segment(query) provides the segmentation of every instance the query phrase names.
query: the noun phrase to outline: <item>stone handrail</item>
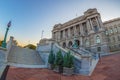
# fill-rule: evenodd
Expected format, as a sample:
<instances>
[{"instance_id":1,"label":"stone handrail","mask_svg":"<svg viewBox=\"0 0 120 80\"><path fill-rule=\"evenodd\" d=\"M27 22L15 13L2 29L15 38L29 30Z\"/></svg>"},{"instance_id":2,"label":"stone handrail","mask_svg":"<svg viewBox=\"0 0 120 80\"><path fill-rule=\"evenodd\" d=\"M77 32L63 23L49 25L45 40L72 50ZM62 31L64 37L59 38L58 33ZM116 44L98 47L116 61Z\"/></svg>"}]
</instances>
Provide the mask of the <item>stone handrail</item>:
<instances>
[{"instance_id":1,"label":"stone handrail","mask_svg":"<svg viewBox=\"0 0 120 80\"><path fill-rule=\"evenodd\" d=\"M71 51L72 54L75 58L80 59L81 59L81 54L76 51L73 50L66 47L66 49L62 48L62 47L55 43L55 46L66 53L70 51Z\"/></svg>"},{"instance_id":2,"label":"stone handrail","mask_svg":"<svg viewBox=\"0 0 120 80\"><path fill-rule=\"evenodd\" d=\"M78 52L71 48L67 47L66 48L76 53L77 54L82 55L82 54Z\"/></svg>"},{"instance_id":3,"label":"stone handrail","mask_svg":"<svg viewBox=\"0 0 120 80\"><path fill-rule=\"evenodd\" d=\"M93 52L83 49L85 48L80 48L80 50L84 52L90 56L93 56L95 54Z\"/></svg>"},{"instance_id":4,"label":"stone handrail","mask_svg":"<svg viewBox=\"0 0 120 80\"><path fill-rule=\"evenodd\" d=\"M77 59L81 59L82 57L82 55L78 52L73 49L72 49L68 47L65 48L72 52L72 56L73 54L75 58L76 56Z\"/></svg>"},{"instance_id":5,"label":"stone handrail","mask_svg":"<svg viewBox=\"0 0 120 80\"><path fill-rule=\"evenodd\" d=\"M60 46L56 43L55 42L55 46L66 53L69 51L65 49Z\"/></svg>"}]
</instances>

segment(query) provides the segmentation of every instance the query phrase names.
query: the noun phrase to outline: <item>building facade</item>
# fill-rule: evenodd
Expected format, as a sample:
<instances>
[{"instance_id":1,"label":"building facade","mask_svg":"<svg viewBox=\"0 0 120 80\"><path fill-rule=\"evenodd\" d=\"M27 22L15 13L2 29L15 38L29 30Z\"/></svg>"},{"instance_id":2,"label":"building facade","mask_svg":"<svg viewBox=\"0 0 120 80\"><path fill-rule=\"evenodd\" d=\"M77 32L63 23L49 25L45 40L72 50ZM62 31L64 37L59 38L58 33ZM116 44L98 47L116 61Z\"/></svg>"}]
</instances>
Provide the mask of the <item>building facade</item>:
<instances>
[{"instance_id":1,"label":"building facade","mask_svg":"<svg viewBox=\"0 0 120 80\"><path fill-rule=\"evenodd\" d=\"M104 22L102 22L100 13L98 12L96 8L92 8L94 9L89 9L83 13L85 14L81 16L67 22L63 24L57 24L53 27L52 34L52 39L57 43L64 48L67 47L72 47L74 42L75 41L79 47L85 48L86 49L92 52L109 53L109 51L113 51L120 50L120 22L120 18L119 18Z\"/></svg>"},{"instance_id":2,"label":"building facade","mask_svg":"<svg viewBox=\"0 0 120 80\"><path fill-rule=\"evenodd\" d=\"M119 51L120 49L120 18L115 18L117 19L114 19L107 21L103 23L105 31L106 37L108 41L108 44L110 51Z\"/></svg>"}]
</instances>

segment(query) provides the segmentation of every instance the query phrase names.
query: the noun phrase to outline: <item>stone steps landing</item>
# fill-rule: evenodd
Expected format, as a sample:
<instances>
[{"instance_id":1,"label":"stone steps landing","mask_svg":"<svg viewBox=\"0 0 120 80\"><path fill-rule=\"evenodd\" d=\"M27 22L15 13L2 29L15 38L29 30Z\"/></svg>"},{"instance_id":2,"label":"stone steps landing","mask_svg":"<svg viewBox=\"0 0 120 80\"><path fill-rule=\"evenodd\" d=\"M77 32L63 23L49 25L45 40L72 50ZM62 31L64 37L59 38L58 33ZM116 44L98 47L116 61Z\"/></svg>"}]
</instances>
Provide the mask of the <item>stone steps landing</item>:
<instances>
[{"instance_id":1,"label":"stone steps landing","mask_svg":"<svg viewBox=\"0 0 120 80\"><path fill-rule=\"evenodd\" d=\"M12 46L12 47L8 56L8 62L11 63L21 64L32 65L43 65L44 64L40 56L36 51L29 49L23 48L16 46Z\"/></svg>"}]
</instances>

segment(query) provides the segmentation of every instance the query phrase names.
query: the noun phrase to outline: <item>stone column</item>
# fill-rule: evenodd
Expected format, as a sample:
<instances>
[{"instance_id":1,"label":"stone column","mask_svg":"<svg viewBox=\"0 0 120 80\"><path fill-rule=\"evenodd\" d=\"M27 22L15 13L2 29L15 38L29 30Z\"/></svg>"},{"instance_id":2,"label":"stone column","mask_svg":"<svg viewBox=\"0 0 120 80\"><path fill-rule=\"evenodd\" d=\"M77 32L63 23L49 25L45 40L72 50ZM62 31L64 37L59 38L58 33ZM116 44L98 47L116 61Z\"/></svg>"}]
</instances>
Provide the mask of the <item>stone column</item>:
<instances>
[{"instance_id":1,"label":"stone column","mask_svg":"<svg viewBox=\"0 0 120 80\"><path fill-rule=\"evenodd\" d=\"M80 31L82 36L84 34L83 29L83 27L81 23L80 26Z\"/></svg>"},{"instance_id":2,"label":"stone column","mask_svg":"<svg viewBox=\"0 0 120 80\"><path fill-rule=\"evenodd\" d=\"M90 22L90 19L88 19L89 24L90 26L90 30L92 30L92 26Z\"/></svg>"},{"instance_id":3,"label":"stone column","mask_svg":"<svg viewBox=\"0 0 120 80\"><path fill-rule=\"evenodd\" d=\"M76 26L73 26L74 34L75 37L77 35L76 31L77 33L76 28Z\"/></svg>"},{"instance_id":4,"label":"stone column","mask_svg":"<svg viewBox=\"0 0 120 80\"><path fill-rule=\"evenodd\" d=\"M93 25L91 19L90 20L91 29L93 30Z\"/></svg>"},{"instance_id":5,"label":"stone column","mask_svg":"<svg viewBox=\"0 0 120 80\"><path fill-rule=\"evenodd\" d=\"M58 39L57 33L58 34L59 33L55 32L55 39L57 42Z\"/></svg>"},{"instance_id":6,"label":"stone column","mask_svg":"<svg viewBox=\"0 0 120 80\"><path fill-rule=\"evenodd\" d=\"M63 37L63 31L61 29L60 34L60 39L64 38Z\"/></svg>"},{"instance_id":7,"label":"stone column","mask_svg":"<svg viewBox=\"0 0 120 80\"><path fill-rule=\"evenodd\" d=\"M81 27L79 23L79 30L80 28L79 32L80 34L78 35L81 35Z\"/></svg>"},{"instance_id":8,"label":"stone column","mask_svg":"<svg viewBox=\"0 0 120 80\"><path fill-rule=\"evenodd\" d=\"M90 27L89 20L87 20L87 26L88 34L90 32L91 28Z\"/></svg>"},{"instance_id":9,"label":"stone column","mask_svg":"<svg viewBox=\"0 0 120 80\"><path fill-rule=\"evenodd\" d=\"M60 39L60 31L56 32L58 33L57 36L59 41Z\"/></svg>"},{"instance_id":10,"label":"stone column","mask_svg":"<svg viewBox=\"0 0 120 80\"><path fill-rule=\"evenodd\" d=\"M94 33L93 26L91 19L90 20L91 29L90 33Z\"/></svg>"},{"instance_id":11,"label":"stone column","mask_svg":"<svg viewBox=\"0 0 120 80\"><path fill-rule=\"evenodd\" d=\"M99 23L102 28L103 26L103 24L101 19L99 15L97 18Z\"/></svg>"},{"instance_id":12,"label":"stone column","mask_svg":"<svg viewBox=\"0 0 120 80\"><path fill-rule=\"evenodd\" d=\"M71 33L71 37L73 37L74 31L74 27L72 27Z\"/></svg>"},{"instance_id":13,"label":"stone column","mask_svg":"<svg viewBox=\"0 0 120 80\"><path fill-rule=\"evenodd\" d=\"M68 28L68 38L70 38L71 37L70 28Z\"/></svg>"},{"instance_id":14,"label":"stone column","mask_svg":"<svg viewBox=\"0 0 120 80\"><path fill-rule=\"evenodd\" d=\"M95 17L96 23L97 21L97 25L100 29L102 27L100 26L97 18L98 17Z\"/></svg>"},{"instance_id":15,"label":"stone column","mask_svg":"<svg viewBox=\"0 0 120 80\"><path fill-rule=\"evenodd\" d=\"M65 30L66 39L68 39L68 29Z\"/></svg>"},{"instance_id":16,"label":"stone column","mask_svg":"<svg viewBox=\"0 0 120 80\"><path fill-rule=\"evenodd\" d=\"M83 45L83 41L81 40L83 40L81 36L80 38L80 44L81 48Z\"/></svg>"},{"instance_id":17,"label":"stone column","mask_svg":"<svg viewBox=\"0 0 120 80\"><path fill-rule=\"evenodd\" d=\"M59 31L57 31L56 34L57 42L59 39Z\"/></svg>"},{"instance_id":18,"label":"stone column","mask_svg":"<svg viewBox=\"0 0 120 80\"><path fill-rule=\"evenodd\" d=\"M67 38L66 37L65 34L65 30L63 30L63 39Z\"/></svg>"}]
</instances>

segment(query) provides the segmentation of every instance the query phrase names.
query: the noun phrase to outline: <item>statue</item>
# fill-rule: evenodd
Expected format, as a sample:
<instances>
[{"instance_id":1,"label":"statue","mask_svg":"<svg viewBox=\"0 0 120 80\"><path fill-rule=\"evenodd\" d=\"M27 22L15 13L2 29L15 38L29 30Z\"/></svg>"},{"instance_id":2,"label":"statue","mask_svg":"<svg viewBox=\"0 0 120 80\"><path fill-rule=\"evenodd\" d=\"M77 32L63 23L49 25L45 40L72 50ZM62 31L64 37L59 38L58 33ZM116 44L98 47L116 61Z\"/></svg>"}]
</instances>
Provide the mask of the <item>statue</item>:
<instances>
[{"instance_id":1,"label":"statue","mask_svg":"<svg viewBox=\"0 0 120 80\"><path fill-rule=\"evenodd\" d=\"M72 47L76 49L79 48L79 47L76 41L76 36L74 36L74 42Z\"/></svg>"}]
</instances>

